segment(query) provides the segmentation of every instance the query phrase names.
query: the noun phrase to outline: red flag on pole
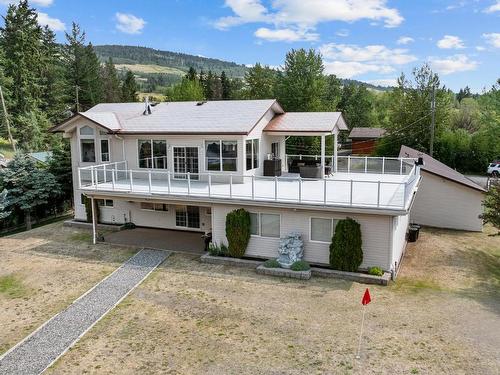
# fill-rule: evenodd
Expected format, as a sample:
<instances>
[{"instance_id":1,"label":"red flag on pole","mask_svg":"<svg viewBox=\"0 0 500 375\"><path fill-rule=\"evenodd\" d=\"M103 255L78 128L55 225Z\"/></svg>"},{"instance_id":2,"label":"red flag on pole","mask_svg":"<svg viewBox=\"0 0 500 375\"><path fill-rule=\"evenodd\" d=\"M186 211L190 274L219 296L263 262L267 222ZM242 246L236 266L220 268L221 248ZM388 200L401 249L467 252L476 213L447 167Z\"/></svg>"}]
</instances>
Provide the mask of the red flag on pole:
<instances>
[{"instance_id":1,"label":"red flag on pole","mask_svg":"<svg viewBox=\"0 0 500 375\"><path fill-rule=\"evenodd\" d=\"M361 302L363 304L361 305L366 305L370 303L371 302L371 298L368 287L367 289L366 289Z\"/></svg>"}]
</instances>

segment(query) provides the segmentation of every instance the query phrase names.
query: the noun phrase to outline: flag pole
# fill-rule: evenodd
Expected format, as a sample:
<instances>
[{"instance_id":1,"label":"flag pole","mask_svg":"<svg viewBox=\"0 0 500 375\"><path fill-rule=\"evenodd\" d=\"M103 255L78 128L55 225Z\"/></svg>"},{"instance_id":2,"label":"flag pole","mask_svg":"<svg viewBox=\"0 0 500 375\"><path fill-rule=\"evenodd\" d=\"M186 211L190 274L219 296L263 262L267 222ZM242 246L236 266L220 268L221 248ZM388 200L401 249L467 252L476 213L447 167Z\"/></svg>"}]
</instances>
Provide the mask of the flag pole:
<instances>
[{"instance_id":1,"label":"flag pole","mask_svg":"<svg viewBox=\"0 0 500 375\"><path fill-rule=\"evenodd\" d=\"M355 358L358 359L360 359L360 353L362 336L364 323L365 313L366 309L366 305L363 304L363 310L361 326L359 340L358 345L358 349L357 354Z\"/></svg>"}]
</instances>

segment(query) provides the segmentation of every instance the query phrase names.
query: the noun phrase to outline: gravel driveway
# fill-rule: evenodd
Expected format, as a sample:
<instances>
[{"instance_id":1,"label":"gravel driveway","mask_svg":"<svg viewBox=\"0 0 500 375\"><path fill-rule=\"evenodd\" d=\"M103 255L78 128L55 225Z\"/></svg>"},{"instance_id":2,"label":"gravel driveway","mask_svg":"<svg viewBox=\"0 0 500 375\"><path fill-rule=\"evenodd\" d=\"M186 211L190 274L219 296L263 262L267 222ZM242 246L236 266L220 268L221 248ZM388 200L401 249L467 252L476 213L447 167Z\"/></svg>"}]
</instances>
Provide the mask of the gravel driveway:
<instances>
[{"instance_id":1,"label":"gravel driveway","mask_svg":"<svg viewBox=\"0 0 500 375\"><path fill-rule=\"evenodd\" d=\"M138 285L160 264L169 256L170 252L148 249L143 249L127 261L108 277L104 279L64 310L52 318L13 348L0 357L0 373L21 375L28 374L40 374L71 347L78 340L99 320L112 309Z\"/></svg>"}]
</instances>

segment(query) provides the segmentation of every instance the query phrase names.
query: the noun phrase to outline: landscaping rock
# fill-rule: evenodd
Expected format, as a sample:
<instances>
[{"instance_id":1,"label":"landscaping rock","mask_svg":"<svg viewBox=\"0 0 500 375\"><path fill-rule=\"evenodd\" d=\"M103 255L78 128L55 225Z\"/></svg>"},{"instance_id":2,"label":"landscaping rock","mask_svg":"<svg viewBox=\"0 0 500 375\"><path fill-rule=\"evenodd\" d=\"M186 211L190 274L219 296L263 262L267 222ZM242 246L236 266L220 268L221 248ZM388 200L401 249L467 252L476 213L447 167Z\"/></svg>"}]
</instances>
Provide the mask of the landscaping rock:
<instances>
[{"instance_id":1,"label":"landscaping rock","mask_svg":"<svg viewBox=\"0 0 500 375\"><path fill-rule=\"evenodd\" d=\"M303 271L294 271L289 269L281 268L267 268L262 265L257 267L256 272L259 274L275 276L282 277L294 278L298 279L307 280L311 278L311 270Z\"/></svg>"},{"instance_id":2,"label":"landscaping rock","mask_svg":"<svg viewBox=\"0 0 500 375\"><path fill-rule=\"evenodd\" d=\"M323 277L335 278L347 280L367 284L375 284L380 285L387 286L391 278L390 273L386 272L381 276L370 275L365 273L341 271L324 268L312 267L311 270L313 275Z\"/></svg>"},{"instance_id":3,"label":"landscaping rock","mask_svg":"<svg viewBox=\"0 0 500 375\"><path fill-rule=\"evenodd\" d=\"M246 259L228 257L218 256L212 256L207 253L200 257L200 261L203 263L234 266L254 269L262 263L262 261Z\"/></svg>"}]
</instances>

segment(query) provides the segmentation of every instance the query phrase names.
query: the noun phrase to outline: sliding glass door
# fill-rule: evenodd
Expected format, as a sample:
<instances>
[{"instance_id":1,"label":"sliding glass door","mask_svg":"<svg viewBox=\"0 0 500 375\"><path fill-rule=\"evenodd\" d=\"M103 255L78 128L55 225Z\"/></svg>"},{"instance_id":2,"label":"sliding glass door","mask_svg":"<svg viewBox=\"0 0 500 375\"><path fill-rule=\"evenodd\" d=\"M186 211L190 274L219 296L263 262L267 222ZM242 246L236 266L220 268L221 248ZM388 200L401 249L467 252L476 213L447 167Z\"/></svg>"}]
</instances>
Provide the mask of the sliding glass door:
<instances>
[{"instance_id":1,"label":"sliding glass door","mask_svg":"<svg viewBox=\"0 0 500 375\"><path fill-rule=\"evenodd\" d=\"M174 178L181 179L187 179L187 174L189 171L191 179L197 180L199 178L198 174L199 172L198 149L197 147L183 147L173 146L174 172Z\"/></svg>"}]
</instances>

